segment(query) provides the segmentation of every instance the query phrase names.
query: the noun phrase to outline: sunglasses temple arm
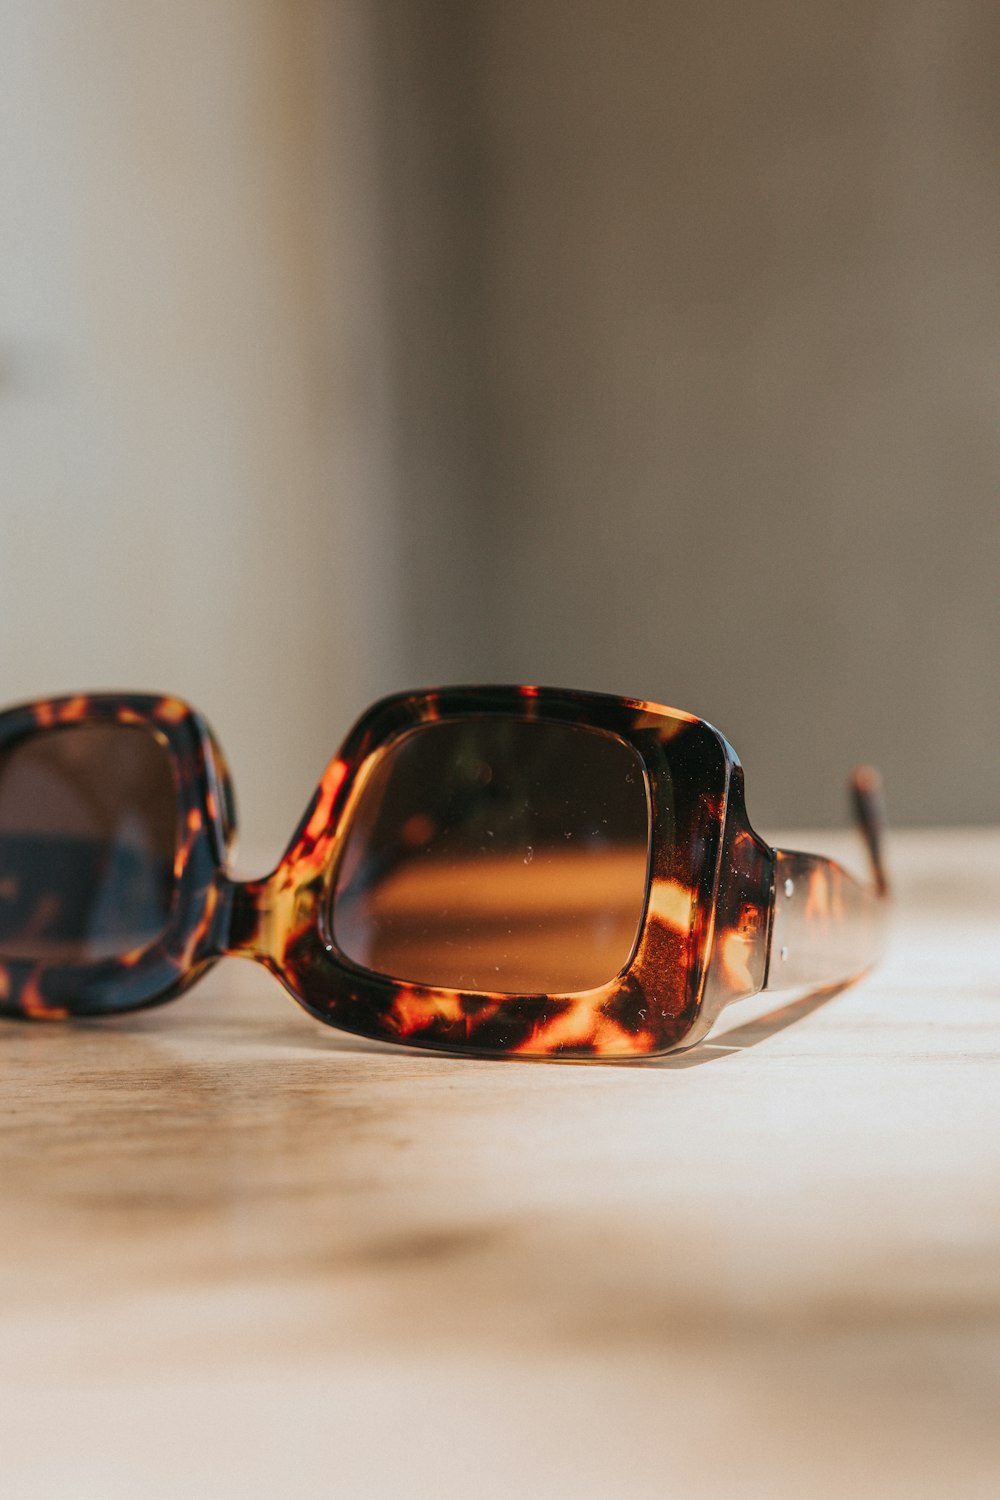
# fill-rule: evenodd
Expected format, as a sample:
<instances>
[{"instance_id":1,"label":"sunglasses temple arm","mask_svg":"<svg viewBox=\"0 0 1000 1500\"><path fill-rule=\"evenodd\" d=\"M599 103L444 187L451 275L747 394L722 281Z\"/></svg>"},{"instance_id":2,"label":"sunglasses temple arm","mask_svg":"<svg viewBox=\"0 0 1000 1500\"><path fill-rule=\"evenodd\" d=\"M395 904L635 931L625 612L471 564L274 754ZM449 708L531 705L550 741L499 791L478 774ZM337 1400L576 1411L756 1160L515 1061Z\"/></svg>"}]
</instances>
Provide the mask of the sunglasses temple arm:
<instances>
[{"instance_id":1,"label":"sunglasses temple arm","mask_svg":"<svg viewBox=\"0 0 1000 1500\"><path fill-rule=\"evenodd\" d=\"M856 820L869 858L870 880L859 880L834 860L806 853L776 849L773 902L766 990L775 990L806 986L831 988L858 978L878 960L884 950L889 891L883 848L885 827L879 774L869 767L860 767L851 776L850 789Z\"/></svg>"}]
</instances>

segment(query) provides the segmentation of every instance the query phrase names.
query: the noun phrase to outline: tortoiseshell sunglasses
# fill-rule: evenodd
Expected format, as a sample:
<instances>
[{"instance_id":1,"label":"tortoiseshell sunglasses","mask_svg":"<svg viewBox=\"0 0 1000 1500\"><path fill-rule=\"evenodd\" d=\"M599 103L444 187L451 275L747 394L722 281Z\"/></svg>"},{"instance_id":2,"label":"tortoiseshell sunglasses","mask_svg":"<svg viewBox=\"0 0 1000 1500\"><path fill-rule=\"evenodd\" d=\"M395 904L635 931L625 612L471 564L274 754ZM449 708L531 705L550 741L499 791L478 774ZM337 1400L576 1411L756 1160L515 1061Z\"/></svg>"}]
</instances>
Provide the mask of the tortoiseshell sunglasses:
<instances>
[{"instance_id":1,"label":"tortoiseshell sunglasses","mask_svg":"<svg viewBox=\"0 0 1000 1500\"><path fill-rule=\"evenodd\" d=\"M703 1037L725 1004L765 989L838 986L860 976L880 954L886 891L876 777L857 771L852 790L874 877L862 884L828 858L769 848L747 822L741 765L722 735L696 717L633 699L531 687L475 687L392 696L367 711L328 768L278 868L268 878L240 883L227 873L236 822L226 760L203 717L173 697L106 694L36 702L0 713L0 1014L33 1018L107 1015L161 1002L182 991L223 954L262 962L316 1019L365 1037L484 1056L642 1057L690 1045Z\"/></svg>"}]
</instances>

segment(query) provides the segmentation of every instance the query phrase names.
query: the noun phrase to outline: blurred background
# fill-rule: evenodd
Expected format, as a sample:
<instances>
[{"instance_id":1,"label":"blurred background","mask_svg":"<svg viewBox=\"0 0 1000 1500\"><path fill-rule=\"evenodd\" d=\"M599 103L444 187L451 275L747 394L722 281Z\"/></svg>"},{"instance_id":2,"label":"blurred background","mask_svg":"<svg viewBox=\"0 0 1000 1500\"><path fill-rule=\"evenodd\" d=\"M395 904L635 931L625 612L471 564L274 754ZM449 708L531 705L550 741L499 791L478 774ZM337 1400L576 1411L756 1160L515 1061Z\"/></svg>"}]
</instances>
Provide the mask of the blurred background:
<instances>
[{"instance_id":1,"label":"blurred background","mask_svg":"<svg viewBox=\"0 0 1000 1500\"><path fill-rule=\"evenodd\" d=\"M897 823L974 823L1000 820L1000 274L1000 10L983 0L675 0L0 0L0 702L85 687L159 688L189 697L212 718L234 762L247 845L276 856L352 717L385 690L459 680L533 680L647 697L703 714L729 735L747 765L750 812L761 826L841 822L844 773L859 758L881 763Z\"/></svg>"}]
</instances>

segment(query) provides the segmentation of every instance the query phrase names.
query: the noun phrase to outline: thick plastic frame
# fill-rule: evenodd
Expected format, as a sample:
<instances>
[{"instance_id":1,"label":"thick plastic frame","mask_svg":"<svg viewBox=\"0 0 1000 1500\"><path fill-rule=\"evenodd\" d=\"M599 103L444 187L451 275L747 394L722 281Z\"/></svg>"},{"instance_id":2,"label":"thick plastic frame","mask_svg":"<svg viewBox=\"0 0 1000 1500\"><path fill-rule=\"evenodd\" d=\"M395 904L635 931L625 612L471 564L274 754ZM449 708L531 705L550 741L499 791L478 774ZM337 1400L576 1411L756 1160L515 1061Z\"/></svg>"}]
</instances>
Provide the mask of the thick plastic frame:
<instances>
[{"instance_id":1,"label":"thick plastic frame","mask_svg":"<svg viewBox=\"0 0 1000 1500\"><path fill-rule=\"evenodd\" d=\"M106 1015L161 1003L187 987L223 955L246 956L269 968L304 1009L327 1024L365 1037L452 1052L498 1057L649 1057L692 1045L704 1036L726 1004L764 989L845 984L869 968L881 951L886 885L881 860L877 790L869 772L855 776L854 792L875 878L861 883L830 859L771 849L751 828L744 804L742 767L726 739L702 719L640 700L525 686L456 688L394 695L368 709L330 763L277 869L262 880L235 881L228 870L237 820L226 759L205 719L177 698L131 694L98 694L41 701L0 713L0 754L23 735L70 724L115 722L146 728L166 747L174 768L178 800L176 895L168 928L154 944L115 960L49 967L21 961L0 962L0 1014L35 1018ZM602 729L632 746L643 765L650 807L649 877L641 926L629 964L605 985L579 993L518 995L462 991L409 984L361 969L337 949L329 920L337 862L354 805L370 773L399 738L430 722L484 715L556 720Z\"/></svg>"}]
</instances>

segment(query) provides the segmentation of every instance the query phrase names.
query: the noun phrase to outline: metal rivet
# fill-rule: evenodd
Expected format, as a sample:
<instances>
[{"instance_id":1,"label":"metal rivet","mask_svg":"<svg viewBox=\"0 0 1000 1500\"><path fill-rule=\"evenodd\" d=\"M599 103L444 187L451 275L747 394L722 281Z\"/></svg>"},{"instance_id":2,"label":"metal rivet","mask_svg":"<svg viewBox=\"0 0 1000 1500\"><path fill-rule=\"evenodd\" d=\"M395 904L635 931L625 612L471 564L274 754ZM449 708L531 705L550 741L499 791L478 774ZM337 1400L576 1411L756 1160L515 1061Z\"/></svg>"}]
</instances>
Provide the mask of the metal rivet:
<instances>
[{"instance_id":1,"label":"metal rivet","mask_svg":"<svg viewBox=\"0 0 1000 1500\"><path fill-rule=\"evenodd\" d=\"M780 957L782 962L787 961L789 954L789 950L787 946L782 946L780 953Z\"/></svg>"},{"instance_id":2,"label":"metal rivet","mask_svg":"<svg viewBox=\"0 0 1000 1500\"><path fill-rule=\"evenodd\" d=\"M791 898L794 893L794 881L790 878L786 878L784 885L784 891L786 898Z\"/></svg>"}]
</instances>

